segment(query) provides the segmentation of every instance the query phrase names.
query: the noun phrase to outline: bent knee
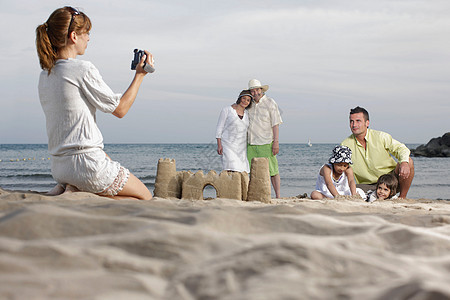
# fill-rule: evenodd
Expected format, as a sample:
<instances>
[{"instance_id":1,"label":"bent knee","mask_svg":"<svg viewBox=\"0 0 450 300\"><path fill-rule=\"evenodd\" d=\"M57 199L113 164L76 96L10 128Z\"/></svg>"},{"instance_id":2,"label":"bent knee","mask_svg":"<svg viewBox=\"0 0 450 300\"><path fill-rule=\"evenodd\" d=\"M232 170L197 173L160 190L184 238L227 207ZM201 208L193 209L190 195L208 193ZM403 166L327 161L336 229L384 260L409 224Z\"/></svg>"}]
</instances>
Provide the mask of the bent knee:
<instances>
[{"instance_id":1,"label":"bent knee","mask_svg":"<svg viewBox=\"0 0 450 300\"><path fill-rule=\"evenodd\" d=\"M414 163L412 159L413 158L409 158L409 165L411 170L414 170Z\"/></svg>"},{"instance_id":2,"label":"bent knee","mask_svg":"<svg viewBox=\"0 0 450 300\"><path fill-rule=\"evenodd\" d=\"M314 200L320 200L324 198L324 195L316 190L312 192L311 193L311 199Z\"/></svg>"},{"instance_id":3,"label":"bent knee","mask_svg":"<svg viewBox=\"0 0 450 300\"><path fill-rule=\"evenodd\" d=\"M148 193L146 193L139 198L139 200L152 200L152 198L153 198L151 193L149 190Z\"/></svg>"}]
</instances>

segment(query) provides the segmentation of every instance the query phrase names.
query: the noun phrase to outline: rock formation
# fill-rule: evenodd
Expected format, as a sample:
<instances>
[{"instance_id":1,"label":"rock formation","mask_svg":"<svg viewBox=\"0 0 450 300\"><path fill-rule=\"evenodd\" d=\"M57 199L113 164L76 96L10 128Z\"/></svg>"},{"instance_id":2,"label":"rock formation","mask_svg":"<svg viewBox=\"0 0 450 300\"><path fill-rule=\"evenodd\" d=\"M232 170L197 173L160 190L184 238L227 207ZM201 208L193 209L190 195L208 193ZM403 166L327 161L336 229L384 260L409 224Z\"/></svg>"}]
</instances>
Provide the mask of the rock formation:
<instances>
[{"instance_id":1,"label":"rock formation","mask_svg":"<svg viewBox=\"0 0 450 300\"><path fill-rule=\"evenodd\" d=\"M448 132L441 137L436 138L432 138L426 145L421 145L415 149L411 150L412 155L416 156L435 157L450 157L450 132Z\"/></svg>"}]
</instances>

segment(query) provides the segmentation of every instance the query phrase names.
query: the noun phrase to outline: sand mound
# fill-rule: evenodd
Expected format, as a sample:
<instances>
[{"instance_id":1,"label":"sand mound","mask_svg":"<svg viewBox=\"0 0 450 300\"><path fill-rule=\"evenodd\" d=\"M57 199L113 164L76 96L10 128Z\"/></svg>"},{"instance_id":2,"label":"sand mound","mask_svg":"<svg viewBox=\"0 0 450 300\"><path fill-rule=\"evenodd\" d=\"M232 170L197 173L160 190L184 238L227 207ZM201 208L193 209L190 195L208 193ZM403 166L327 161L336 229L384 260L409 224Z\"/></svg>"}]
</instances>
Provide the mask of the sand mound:
<instances>
[{"instance_id":1,"label":"sand mound","mask_svg":"<svg viewBox=\"0 0 450 300\"><path fill-rule=\"evenodd\" d=\"M50 197L34 193L0 191L0 299L280 299L450 299L450 207L447 201L419 200L402 200L367 203L357 199L317 201L306 199L290 199L272 200L271 204L224 199L201 201L156 198L152 201L116 201L85 193L76 193Z\"/></svg>"}]
</instances>

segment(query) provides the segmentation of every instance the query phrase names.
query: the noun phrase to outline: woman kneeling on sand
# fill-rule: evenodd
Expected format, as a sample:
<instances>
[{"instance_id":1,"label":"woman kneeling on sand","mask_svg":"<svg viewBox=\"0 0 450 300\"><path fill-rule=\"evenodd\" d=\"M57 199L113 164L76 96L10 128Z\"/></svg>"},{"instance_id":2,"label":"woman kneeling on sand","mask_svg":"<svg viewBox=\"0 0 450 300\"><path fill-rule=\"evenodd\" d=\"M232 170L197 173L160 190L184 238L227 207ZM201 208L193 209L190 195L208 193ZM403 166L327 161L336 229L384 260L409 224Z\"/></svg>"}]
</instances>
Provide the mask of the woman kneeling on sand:
<instances>
[{"instance_id":1,"label":"woman kneeling on sand","mask_svg":"<svg viewBox=\"0 0 450 300\"><path fill-rule=\"evenodd\" d=\"M143 70L144 61L153 67L153 56L147 51L136 68L136 72L131 84L124 94L115 94L103 80L99 72L91 62L75 59L79 55L83 55L87 47L91 22L87 15L72 7L65 7L55 10L44 24L38 26L36 30L36 45L42 71L39 80L39 98L46 117L49 152L52 156L51 172L58 184L50 194L58 194L67 191L83 191L117 199L128 198L147 200L152 198L151 193L143 183L127 169L111 159L103 150L103 137L96 123L95 113L97 109L106 113L111 113L119 118L124 117L134 102L141 84L147 72Z\"/></svg>"}]
</instances>

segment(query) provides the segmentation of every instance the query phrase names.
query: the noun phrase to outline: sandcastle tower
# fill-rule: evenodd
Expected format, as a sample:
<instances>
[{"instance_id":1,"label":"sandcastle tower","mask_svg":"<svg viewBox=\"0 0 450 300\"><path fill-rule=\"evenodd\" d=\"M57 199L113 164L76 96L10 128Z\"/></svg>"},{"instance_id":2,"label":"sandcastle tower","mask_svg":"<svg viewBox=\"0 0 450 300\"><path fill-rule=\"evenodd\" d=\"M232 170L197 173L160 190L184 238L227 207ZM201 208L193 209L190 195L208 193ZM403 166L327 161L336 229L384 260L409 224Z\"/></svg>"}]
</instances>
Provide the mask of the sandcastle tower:
<instances>
[{"instance_id":1,"label":"sandcastle tower","mask_svg":"<svg viewBox=\"0 0 450 300\"><path fill-rule=\"evenodd\" d=\"M251 164L250 180L248 188L248 201L260 201L266 203L270 203L271 199L271 181L270 176L268 159L261 157L259 158L253 158Z\"/></svg>"},{"instance_id":2,"label":"sandcastle tower","mask_svg":"<svg viewBox=\"0 0 450 300\"><path fill-rule=\"evenodd\" d=\"M165 159L159 158L157 168L157 173L155 183L154 195L157 197L166 198L181 198L181 179L179 175L176 170L176 165L174 159Z\"/></svg>"}]
</instances>

